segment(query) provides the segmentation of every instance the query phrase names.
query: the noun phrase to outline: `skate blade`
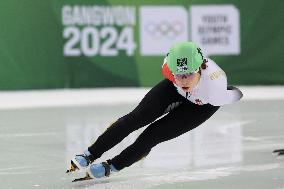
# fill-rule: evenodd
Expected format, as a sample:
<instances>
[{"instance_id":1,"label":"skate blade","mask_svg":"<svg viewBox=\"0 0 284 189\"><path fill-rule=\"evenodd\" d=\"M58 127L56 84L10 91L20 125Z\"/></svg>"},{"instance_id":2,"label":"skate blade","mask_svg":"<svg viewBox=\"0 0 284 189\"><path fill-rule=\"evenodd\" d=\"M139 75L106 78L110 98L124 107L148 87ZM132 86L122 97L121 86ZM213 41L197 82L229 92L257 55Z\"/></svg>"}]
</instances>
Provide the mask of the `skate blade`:
<instances>
[{"instance_id":1,"label":"skate blade","mask_svg":"<svg viewBox=\"0 0 284 189\"><path fill-rule=\"evenodd\" d=\"M284 153L284 149L279 149L275 150L272 152L273 154Z\"/></svg>"},{"instance_id":2,"label":"skate blade","mask_svg":"<svg viewBox=\"0 0 284 189\"><path fill-rule=\"evenodd\" d=\"M65 172L68 173L73 172L80 169L75 165L73 161L71 159L71 165L70 169Z\"/></svg>"},{"instance_id":3,"label":"skate blade","mask_svg":"<svg viewBox=\"0 0 284 189\"><path fill-rule=\"evenodd\" d=\"M87 172L85 177L84 177L73 180L72 182L84 181L93 179L92 176L91 178Z\"/></svg>"}]
</instances>

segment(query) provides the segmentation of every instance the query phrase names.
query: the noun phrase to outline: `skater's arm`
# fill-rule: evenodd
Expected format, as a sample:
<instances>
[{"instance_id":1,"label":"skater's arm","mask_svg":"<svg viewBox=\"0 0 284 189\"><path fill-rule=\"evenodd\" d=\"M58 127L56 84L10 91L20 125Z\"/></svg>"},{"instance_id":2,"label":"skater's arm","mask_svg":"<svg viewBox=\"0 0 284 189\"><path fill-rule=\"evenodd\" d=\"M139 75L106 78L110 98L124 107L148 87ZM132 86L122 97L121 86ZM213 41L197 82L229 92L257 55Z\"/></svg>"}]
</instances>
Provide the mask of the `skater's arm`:
<instances>
[{"instance_id":1,"label":"skater's arm","mask_svg":"<svg viewBox=\"0 0 284 189\"><path fill-rule=\"evenodd\" d=\"M243 95L241 91L237 88L232 86L228 86L227 81L227 77L225 73L214 61L210 60L209 64L210 68L208 74L207 72L206 82L208 82L207 86L208 94L208 102L214 106L218 106L232 103L238 101L242 98Z\"/></svg>"}]
</instances>

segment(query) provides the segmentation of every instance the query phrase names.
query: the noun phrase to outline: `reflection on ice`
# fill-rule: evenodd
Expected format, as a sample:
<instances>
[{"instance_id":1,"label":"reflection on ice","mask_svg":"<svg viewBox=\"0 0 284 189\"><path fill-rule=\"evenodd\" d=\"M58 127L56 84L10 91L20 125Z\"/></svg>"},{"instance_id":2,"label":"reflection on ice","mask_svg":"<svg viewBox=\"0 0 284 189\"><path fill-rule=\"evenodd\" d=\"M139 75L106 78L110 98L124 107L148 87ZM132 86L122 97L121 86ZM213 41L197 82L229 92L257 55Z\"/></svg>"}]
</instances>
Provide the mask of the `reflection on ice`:
<instances>
[{"instance_id":1,"label":"reflection on ice","mask_svg":"<svg viewBox=\"0 0 284 189\"><path fill-rule=\"evenodd\" d=\"M219 166L242 161L242 124L245 123L236 117L230 117L227 119L221 118L217 116L213 119L209 120L199 127L177 138L160 144L153 148L149 155L141 161L133 165L138 167L149 168L183 169L190 169L194 167ZM75 154L81 153L103 132L110 125L112 120L107 120L110 118L99 117L101 118L93 118L86 115L85 117L71 118L66 120L66 136L67 154L66 159L68 163ZM104 161L113 157L118 154L124 149L135 141L138 136L145 128L139 130L134 132L127 137L120 143L112 149L105 153L97 162Z\"/></svg>"},{"instance_id":2,"label":"reflection on ice","mask_svg":"<svg viewBox=\"0 0 284 189\"><path fill-rule=\"evenodd\" d=\"M222 165L226 164L239 162L242 161L242 126L243 122L236 120L231 120L226 123L226 121L222 122L218 122L221 120L213 120L209 123L205 123L204 127L201 127L194 131L193 150L193 162L194 166L218 165Z\"/></svg>"}]
</instances>

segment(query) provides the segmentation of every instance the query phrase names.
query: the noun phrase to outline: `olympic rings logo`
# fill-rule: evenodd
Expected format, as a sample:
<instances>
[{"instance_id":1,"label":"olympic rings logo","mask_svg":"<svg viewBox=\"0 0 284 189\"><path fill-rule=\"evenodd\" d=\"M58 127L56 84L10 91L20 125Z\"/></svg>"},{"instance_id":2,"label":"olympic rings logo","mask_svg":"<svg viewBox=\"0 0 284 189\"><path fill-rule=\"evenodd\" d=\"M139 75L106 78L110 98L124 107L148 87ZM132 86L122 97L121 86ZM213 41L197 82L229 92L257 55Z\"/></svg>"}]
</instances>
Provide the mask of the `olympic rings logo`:
<instances>
[{"instance_id":1,"label":"olympic rings logo","mask_svg":"<svg viewBox=\"0 0 284 189\"><path fill-rule=\"evenodd\" d=\"M154 37L161 37L174 38L184 32L184 28L185 28L184 24L176 20L175 21L169 22L170 21L153 22L149 22L145 25L145 29L147 33L151 34Z\"/></svg>"}]
</instances>

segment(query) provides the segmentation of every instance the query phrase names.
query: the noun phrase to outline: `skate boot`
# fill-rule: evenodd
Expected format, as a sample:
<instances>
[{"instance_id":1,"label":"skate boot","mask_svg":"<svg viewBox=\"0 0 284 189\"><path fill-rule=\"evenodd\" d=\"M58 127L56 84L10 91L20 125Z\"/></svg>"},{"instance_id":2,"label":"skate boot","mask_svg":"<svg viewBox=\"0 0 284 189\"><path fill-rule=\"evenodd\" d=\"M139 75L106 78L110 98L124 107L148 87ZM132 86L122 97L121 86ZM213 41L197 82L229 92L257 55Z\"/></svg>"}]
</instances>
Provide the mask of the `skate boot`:
<instances>
[{"instance_id":1,"label":"skate boot","mask_svg":"<svg viewBox=\"0 0 284 189\"><path fill-rule=\"evenodd\" d=\"M88 168L87 172L91 178L97 178L108 177L111 173L112 172L118 172L118 171L113 165L106 162L103 162L99 164L93 164Z\"/></svg>"},{"instance_id":2,"label":"skate boot","mask_svg":"<svg viewBox=\"0 0 284 189\"><path fill-rule=\"evenodd\" d=\"M94 161L93 155L87 150L85 151L84 152L84 153L79 155L75 155L75 156L71 161L71 165L70 169L66 171L66 173L75 172L73 171L85 169Z\"/></svg>"}]
</instances>

